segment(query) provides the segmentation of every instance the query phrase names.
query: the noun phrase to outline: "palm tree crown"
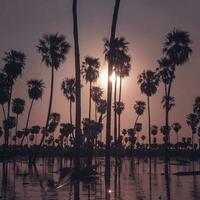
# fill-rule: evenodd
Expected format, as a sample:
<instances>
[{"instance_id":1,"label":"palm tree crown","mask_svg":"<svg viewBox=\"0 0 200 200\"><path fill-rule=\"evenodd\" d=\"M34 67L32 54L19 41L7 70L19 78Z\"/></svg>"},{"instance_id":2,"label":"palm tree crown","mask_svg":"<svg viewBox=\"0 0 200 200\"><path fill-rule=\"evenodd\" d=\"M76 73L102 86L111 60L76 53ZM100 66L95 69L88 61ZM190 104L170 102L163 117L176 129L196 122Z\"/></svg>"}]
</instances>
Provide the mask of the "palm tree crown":
<instances>
[{"instance_id":1,"label":"palm tree crown","mask_svg":"<svg viewBox=\"0 0 200 200\"><path fill-rule=\"evenodd\" d=\"M94 58L87 56L82 64L82 70L81 72L83 76L84 79L85 77L86 82L96 82L97 78L99 77L99 73L100 63L98 58Z\"/></svg>"},{"instance_id":2,"label":"palm tree crown","mask_svg":"<svg viewBox=\"0 0 200 200\"><path fill-rule=\"evenodd\" d=\"M44 87L44 82L42 80L32 79L27 82L28 86L28 93L30 98L36 100L38 100L40 97L41 99L44 91L45 85Z\"/></svg>"},{"instance_id":3,"label":"palm tree crown","mask_svg":"<svg viewBox=\"0 0 200 200\"><path fill-rule=\"evenodd\" d=\"M25 105L25 100L24 100L20 98L17 98L13 99L12 105L13 103L12 108L12 112L18 115L23 113Z\"/></svg>"},{"instance_id":4,"label":"palm tree crown","mask_svg":"<svg viewBox=\"0 0 200 200\"><path fill-rule=\"evenodd\" d=\"M25 54L19 51L13 50L12 50L8 52L5 52L5 58L4 56L3 60L5 63L3 70L7 75L9 78L15 80L19 76L22 74L22 70L24 69L26 57Z\"/></svg>"},{"instance_id":5,"label":"palm tree crown","mask_svg":"<svg viewBox=\"0 0 200 200\"><path fill-rule=\"evenodd\" d=\"M102 98L103 94L103 89L97 86L93 86L91 89L91 97L93 101L97 104Z\"/></svg>"},{"instance_id":6,"label":"palm tree crown","mask_svg":"<svg viewBox=\"0 0 200 200\"><path fill-rule=\"evenodd\" d=\"M39 39L39 45L38 43L37 49L42 56L42 62L46 62L45 63L48 67L52 67L56 69L57 70L60 66L60 64L64 62L66 58L66 54L68 53L70 48L70 44L65 40L65 36L61 35L60 36L57 32L56 34L45 34L42 39Z\"/></svg>"},{"instance_id":7,"label":"palm tree crown","mask_svg":"<svg viewBox=\"0 0 200 200\"><path fill-rule=\"evenodd\" d=\"M142 115L143 114L146 107L146 103L143 101L136 101L134 107L134 109L137 115Z\"/></svg>"},{"instance_id":8,"label":"palm tree crown","mask_svg":"<svg viewBox=\"0 0 200 200\"><path fill-rule=\"evenodd\" d=\"M113 46L112 48L109 40L105 38L104 41L104 49L105 59L112 63L112 65L116 67L120 65L121 63L121 58L125 55L127 54L128 50L128 44L130 43L126 42L126 41L124 37L120 37L120 38L117 37L114 39Z\"/></svg>"},{"instance_id":9,"label":"palm tree crown","mask_svg":"<svg viewBox=\"0 0 200 200\"><path fill-rule=\"evenodd\" d=\"M138 79L138 83L140 86L141 92L146 94L147 96L151 96L155 94L157 90L157 88L159 84L159 78L157 74L155 74L157 73L150 70L146 70L148 71L145 71L141 74L139 75Z\"/></svg>"},{"instance_id":10,"label":"palm tree crown","mask_svg":"<svg viewBox=\"0 0 200 200\"><path fill-rule=\"evenodd\" d=\"M73 102L75 102L76 88L76 83L74 78L67 78L64 80L63 81L61 85L61 90L62 90L65 97L69 100Z\"/></svg>"},{"instance_id":11,"label":"palm tree crown","mask_svg":"<svg viewBox=\"0 0 200 200\"><path fill-rule=\"evenodd\" d=\"M181 128L181 124L178 122L174 122L172 125L173 130L177 133L178 133Z\"/></svg>"},{"instance_id":12,"label":"palm tree crown","mask_svg":"<svg viewBox=\"0 0 200 200\"><path fill-rule=\"evenodd\" d=\"M190 54L191 56L192 50L189 45L191 44L191 41L188 32L180 30L174 29L174 30L166 35L166 39L164 44L163 53L171 60L174 65L183 65L186 61L190 60L189 59Z\"/></svg>"},{"instance_id":13,"label":"palm tree crown","mask_svg":"<svg viewBox=\"0 0 200 200\"><path fill-rule=\"evenodd\" d=\"M189 127L190 126L192 130L192 133L196 133L196 129L199 122L199 119L197 115L193 113L191 113L186 116L186 121Z\"/></svg>"}]
</instances>

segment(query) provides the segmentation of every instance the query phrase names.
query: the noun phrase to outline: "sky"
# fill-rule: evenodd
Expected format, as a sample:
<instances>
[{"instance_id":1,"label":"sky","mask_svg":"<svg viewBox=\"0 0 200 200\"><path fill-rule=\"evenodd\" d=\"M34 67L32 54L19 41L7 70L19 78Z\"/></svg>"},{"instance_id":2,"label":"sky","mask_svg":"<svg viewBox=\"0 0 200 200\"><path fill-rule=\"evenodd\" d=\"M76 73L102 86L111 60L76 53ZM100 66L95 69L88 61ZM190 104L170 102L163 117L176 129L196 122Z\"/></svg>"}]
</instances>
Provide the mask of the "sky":
<instances>
[{"instance_id":1,"label":"sky","mask_svg":"<svg viewBox=\"0 0 200 200\"><path fill-rule=\"evenodd\" d=\"M190 136L191 132L185 121L185 116L191 112L193 103L196 96L200 95L199 87L200 83L199 75L200 75L199 57L200 53L200 29L199 12L200 2L196 0L185 1L181 0L170 0L166 1L154 0L121 0L117 29L117 36L124 36L129 43L129 50L132 60L132 69L129 77L124 79L122 89L122 100L125 104L125 110L122 115L122 128L132 128L136 116L133 109L134 102L137 100L142 100L146 101L146 96L141 94L137 81L138 75L145 69L154 69L158 66L157 61L162 55L162 49L164 40L166 34L175 28L181 29L189 32L193 43L192 45L193 53L189 62L177 69L176 76L172 89L172 94L176 100L176 106L172 111L170 115L170 122L180 122L183 127L181 133L184 136ZM72 16L72 0L0 0L0 57L2 58L4 52L13 49L23 51L27 56L27 62L21 79L17 79L14 89L13 98L20 97L26 99L26 109L24 113L20 118L20 127L23 128L27 117L27 111L30 105L30 101L27 94L27 80L35 78L44 80L46 88L43 98L34 104L30 124L34 125L38 124L44 126L47 113L50 83L50 76L51 70L44 65L41 61L41 57L37 51L36 46L40 37L46 33L57 33L64 34L72 47L65 62L55 74L55 82L53 104L52 111L61 113L62 122L69 120L69 104L62 94L60 89L62 80L66 77L74 77L74 58ZM114 0L78 0L78 16L81 62L87 55L100 58L101 64L101 71L99 76L106 68L106 64L103 53L103 37L109 37L114 5ZM162 85L158 89L157 94L150 99L152 124L160 126L164 123L164 112L160 102L164 93ZM82 90L82 117L88 117L88 85L82 80L84 87ZM144 125L143 130L141 134L147 135L147 111L140 120ZM2 121L3 115L0 109L0 121ZM171 138L175 140L175 135L173 132ZM2 60L0 60L0 69L3 65ZM105 84L99 83L105 89Z\"/></svg>"}]
</instances>

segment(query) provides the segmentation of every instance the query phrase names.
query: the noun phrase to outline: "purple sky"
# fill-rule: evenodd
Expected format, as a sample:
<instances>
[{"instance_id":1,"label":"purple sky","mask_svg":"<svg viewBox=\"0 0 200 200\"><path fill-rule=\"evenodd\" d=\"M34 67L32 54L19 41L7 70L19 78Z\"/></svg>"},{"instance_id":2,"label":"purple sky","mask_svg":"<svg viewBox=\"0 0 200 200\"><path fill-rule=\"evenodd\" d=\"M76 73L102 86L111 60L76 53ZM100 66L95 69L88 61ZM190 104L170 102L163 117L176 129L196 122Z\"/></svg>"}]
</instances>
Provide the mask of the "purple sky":
<instances>
[{"instance_id":1,"label":"purple sky","mask_svg":"<svg viewBox=\"0 0 200 200\"><path fill-rule=\"evenodd\" d=\"M161 56L162 45L166 34L174 28L174 27L189 31L193 42L192 46L193 52L190 62L179 68L176 73L177 77L172 88L172 92L176 99L176 106L171 113L170 122L179 121L183 127L183 135L191 132L185 123L185 115L191 112L195 96L200 95L200 81L199 77L200 73L199 61L200 49L200 29L199 12L200 2L197 0L184 1L180 0L170 0L166 1L154 0L121 0L121 4L117 32L117 36L124 36L130 44L130 52L132 59L132 69L129 77L124 80L123 84L122 99L125 104L125 110L122 116L122 128L131 128L136 117L134 113L133 108L134 101L142 99L146 101L146 96L140 94L139 88L137 84L137 76L145 69L155 69L157 66L157 61ZM62 122L68 120L69 104L63 96L60 90L60 85L64 77L74 77L74 70L72 16L71 8L72 0L19 0L15 1L11 0L0 0L0 56L3 57L3 52L12 49L10 48L25 52L27 56L27 63L23 74L22 79L17 80L14 90L14 97L21 97L26 99L26 111L20 119L20 127L24 127L24 122L27 116L27 109L30 105L30 101L27 97L27 92L26 81L31 78L44 79L46 87L43 100L35 103L32 114L31 121L31 125L39 124L44 125L46 118L49 94L50 76L50 70L45 65L41 63L41 57L37 52L35 47L39 38L45 33L54 33L58 32L67 36L67 40L71 43L72 47L66 61L56 73L55 90L53 102L53 111L62 113ZM114 0L78 0L78 8L81 60L87 55L100 58L101 62L102 70L105 69L105 62L103 58L103 45L102 38L109 36L113 10ZM161 85L157 94L151 98L152 124L162 125L164 113L160 103L163 93L163 89ZM88 113L88 84L82 89L82 99L83 117L87 117ZM140 121L144 123L143 133L146 134L147 116L147 111ZM0 110L0 118L2 122L2 113ZM4 63L0 60L0 67Z\"/></svg>"}]
</instances>

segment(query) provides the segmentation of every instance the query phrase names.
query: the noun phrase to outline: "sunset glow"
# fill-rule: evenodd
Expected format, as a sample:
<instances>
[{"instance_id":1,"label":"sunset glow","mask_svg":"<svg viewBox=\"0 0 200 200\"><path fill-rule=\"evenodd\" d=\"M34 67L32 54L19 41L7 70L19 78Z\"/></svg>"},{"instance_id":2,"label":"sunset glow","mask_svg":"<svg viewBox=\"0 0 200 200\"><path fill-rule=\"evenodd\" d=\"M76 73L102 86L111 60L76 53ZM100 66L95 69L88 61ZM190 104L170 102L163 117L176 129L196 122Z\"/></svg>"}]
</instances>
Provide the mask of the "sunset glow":
<instances>
[{"instance_id":1,"label":"sunset glow","mask_svg":"<svg viewBox=\"0 0 200 200\"><path fill-rule=\"evenodd\" d=\"M107 70L102 70L104 71L100 72L99 81L99 85L100 83L101 87L106 88L107 86L108 77L108 73ZM115 72L113 72L111 78L110 76L110 81L112 81L113 85L115 83L115 79L116 75ZM117 87L119 84L119 77L117 77Z\"/></svg>"}]
</instances>

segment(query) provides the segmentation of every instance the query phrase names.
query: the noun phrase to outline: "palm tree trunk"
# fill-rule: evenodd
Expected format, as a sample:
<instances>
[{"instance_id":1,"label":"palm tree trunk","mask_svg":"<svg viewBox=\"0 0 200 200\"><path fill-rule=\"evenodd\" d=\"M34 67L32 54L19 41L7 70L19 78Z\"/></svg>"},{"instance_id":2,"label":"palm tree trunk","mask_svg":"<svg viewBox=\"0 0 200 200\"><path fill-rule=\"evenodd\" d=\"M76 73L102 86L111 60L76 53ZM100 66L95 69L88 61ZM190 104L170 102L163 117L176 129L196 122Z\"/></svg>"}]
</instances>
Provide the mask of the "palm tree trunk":
<instances>
[{"instance_id":1,"label":"palm tree trunk","mask_svg":"<svg viewBox=\"0 0 200 200\"><path fill-rule=\"evenodd\" d=\"M34 100L35 99L32 99L29 110L27 119L25 129L27 129L29 124L30 116L31 113ZM22 146L25 136L25 135L23 135L21 142L20 146L21 144Z\"/></svg>"},{"instance_id":2,"label":"palm tree trunk","mask_svg":"<svg viewBox=\"0 0 200 200\"><path fill-rule=\"evenodd\" d=\"M90 80L89 93L89 122L91 119L91 94L92 82Z\"/></svg>"},{"instance_id":3,"label":"palm tree trunk","mask_svg":"<svg viewBox=\"0 0 200 200\"><path fill-rule=\"evenodd\" d=\"M121 114L119 114L118 117L118 139L119 141L121 130L120 131L121 127L120 129L121 123ZM119 90L119 104L121 102L122 90L122 77L120 77L120 81Z\"/></svg>"},{"instance_id":4,"label":"palm tree trunk","mask_svg":"<svg viewBox=\"0 0 200 200\"><path fill-rule=\"evenodd\" d=\"M18 113L16 116L16 121L15 134L15 138L16 136L15 141L15 146L16 144L17 135L18 125Z\"/></svg>"},{"instance_id":5,"label":"palm tree trunk","mask_svg":"<svg viewBox=\"0 0 200 200\"><path fill-rule=\"evenodd\" d=\"M116 105L117 91L117 76L115 76L115 80L114 95L114 142L116 145L117 137L117 118Z\"/></svg>"},{"instance_id":6,"label":"palm tree trunk","mask_svg":"<svg viewBox=\"0 0 200 200\"><path fill-rule=\"evenodd\" d=\"M108 165L110 161L110 145L111 127L111 115L112 97L112 81L110 81L110 77L112 76L113 68L113 66L111 62L109 60L108 65L108 78L107 95L107 112L106 129L106 165ZM115 3L114 11L113 16L112 22L110 40L111 50L111 54L112 56L112 51L115 38L117 22L119 9L120 4L120 0L116 0ZM105 173L105 176L110 176L110 173ZM105 170L109 172L111 170Z\"/></svg>"},{"instance_id":7,"label":"palm tree trunk","mask_svg":"<svg viewBox=\"0 0 200 200\"><path fill-rule=\"evenodd\" d=\"M10 88L10 91L8 103L7 115L7 119L9 119L10 115L10 109L12 94L13 88L13 84ZM9 129L7 128L5 128L5 137L4 135L5 143L5 147L7 150L7 148L9 141Z\"/></svg>"},{"instance_id":8,"label":"palm tree trunk","mask_svg":"<svg viewBox=\"0 0 200 200\"><path fill-rule=\"evenodd\" d=\"M72 125L72 101L70 99L70 122Z\"/></svg>"},{"instance_id":9,"label":"palm tree trunk","mask_svg":"<svg viewBox=\"0 0 200 200\"><path fill-rule=\"evenodd\" d=\"M149 141L149 150L151 147L151 134L150 130L151 124L150 111L150 98L148 95L147 97L148 111L148 127Z\"/></svg>"},{"instance_id":10,"label":"palm tree trunk","mask_svg":"<svg viewBox=\"0 0 200 200\"><path fill-rule=\"evenodd\" d=\"M95 102L95 120L97 123L97 104Z\"/></svg>"},{"instance_id":11,"label":"palm tree trunk","mask_svg":"<svg viewBox=\"0 0 200 200\"><path fill-rule=\"evenodd\" d=\"M178 133L176 133L177 137L177 144L179 142L179 138Z\"/></svg>"},{"instance_id":12,"label":"palm tree trunk","mask_svg":"<svg viewBox=\"0 0 200 200\"><path fill-rule=\"evenodd\" d=\"M4 116L4 120L6 120L6 115L3 103L1 106L2 106L3 116Z\"/></svg>"},{"instance_id":13,"label":"palm tree trunk","mask_svg":"<svg viewBox=\"0 0 200 200\"><path fill-rule=\"evenodd\" d=\"M192 151L194 148L194 133L192 131Z\"/></svg>"},{"instance_id":14,"label":"palm tree trunk","mask_svg":"<svg viewBox=\"0 0 200 200\"><path fill-rule=\"evenodd\" d=\"M76 117L75 128L76 126L75 133L75 154L76 152L75 161L75 168L78 169L79 169L80 163L80 148L81 126L81 90L80 71L80 57L79 48L78 29L77 10L77 0L73 0L72 10L73 12L73 31L74 41L75 59L75 70L76 88Z\"/></svg>"},{"instance_id":15,"label":"palm tree trunk","mask_svg":"<svg viewBox=\"0 0 200 200\"><path fill-rule=\"evenodd\" d=\"M45 128L47 129L48 126L51 113L52 105L53 98L53 94L54 80L54 66L51 66L52 70L51 77L51 87L50 96L49 105L47 118ZM45 134L43 134L42 138L39 145L40 147L42 145L45 137Z\"/></svg>"}]
</instances>

